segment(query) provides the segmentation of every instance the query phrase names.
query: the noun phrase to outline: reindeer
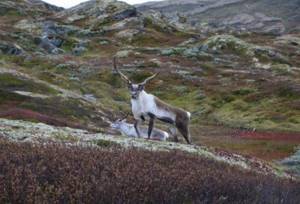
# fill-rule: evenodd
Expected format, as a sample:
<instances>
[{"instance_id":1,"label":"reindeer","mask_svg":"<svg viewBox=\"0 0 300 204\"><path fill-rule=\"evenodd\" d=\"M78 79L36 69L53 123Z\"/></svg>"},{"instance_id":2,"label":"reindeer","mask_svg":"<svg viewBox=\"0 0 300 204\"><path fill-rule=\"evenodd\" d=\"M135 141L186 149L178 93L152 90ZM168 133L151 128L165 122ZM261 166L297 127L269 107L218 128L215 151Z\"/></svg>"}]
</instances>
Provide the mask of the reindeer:
<instances>
[{"instance_id":1,"label":"reindeer","mask_svg":"<svg viewBox=\"0 0 300 204\"><path fill-rule=\"evenodd\" d=\"M149 94L145 91L145 87L147 83L155 78L159 74L157 73L146 79L141 83L131 83L133 82L117 68L116 56L113 60L114 69L121 77L125 82L126 80L131 96L131 102L132 110L135 120L134 127L139 138L141 136L139 128L140 124L149 119L148 132L148 138L149 140L153 129L155 118L161 121L172 125L176 127L182 135L188 144L191 144L189 129L189 123L191 115L190 113L182 109L174 107L162 101L154 95ZM173 134L176 142L178 142L178 138L176 132L171 134Z\"/></svg>"},{"instance_id":2,"label":"reindeer","mask_svg":"<svg viewBox=\"0 0 300 204\"><path fill-rule=\"evenodd\" d=\"M116 120L115 122L111 123L111 128L112 128L120 132L122 133L120 134L130 137L138 137L137 133L133 124L129 124L126 120L127 116L125 118ZM151 134L150 139L154 140L165 141L169 138L169 134L167 132L157 129L154 128ZM148 128L142 127L140 127L140 133L142 138L148 138Z\"/></svg>"}]
</instances>

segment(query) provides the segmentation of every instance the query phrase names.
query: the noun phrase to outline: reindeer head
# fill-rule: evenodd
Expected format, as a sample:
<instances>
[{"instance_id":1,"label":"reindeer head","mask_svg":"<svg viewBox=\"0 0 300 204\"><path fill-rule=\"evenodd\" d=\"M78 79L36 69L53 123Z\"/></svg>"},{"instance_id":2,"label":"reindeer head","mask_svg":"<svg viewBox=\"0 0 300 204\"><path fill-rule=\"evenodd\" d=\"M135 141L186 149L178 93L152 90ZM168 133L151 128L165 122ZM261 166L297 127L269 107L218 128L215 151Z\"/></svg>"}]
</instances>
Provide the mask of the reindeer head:
<instances>
[{"instance_id":1,"label":"reindeer head","mask_svg":"<svg viewBox=\"0 0 300 204\"><path fill-rule=\"evenodd\" d=\"M121 119L117 119L115 122L111 123L110 127L111 125L111 129L112 128L116 130L117 130L121 129L121 125L125 123L126 123L127 119L127 118L129 115L129 113L127 113L126 116L125 116Z\"/></svg>"},{"instance_id":2,"label":"reindeer head","mask_svg":"<svg viewBox=\"0 0 300 204\"><path fill-rule=\"evenodd\" d=\"M115 71L120 75L123 80L127 82L128 88L130 92L132 99L137 99L142 91L144 90L146 84L153 79L159 74L157 73L151 76L146 79L141 83L135 84L137 83L132 83L132 81L128 79L128 77L121 72L117 67L116 57L114 57L113 62Z\"/></svg>"}]
</instances>

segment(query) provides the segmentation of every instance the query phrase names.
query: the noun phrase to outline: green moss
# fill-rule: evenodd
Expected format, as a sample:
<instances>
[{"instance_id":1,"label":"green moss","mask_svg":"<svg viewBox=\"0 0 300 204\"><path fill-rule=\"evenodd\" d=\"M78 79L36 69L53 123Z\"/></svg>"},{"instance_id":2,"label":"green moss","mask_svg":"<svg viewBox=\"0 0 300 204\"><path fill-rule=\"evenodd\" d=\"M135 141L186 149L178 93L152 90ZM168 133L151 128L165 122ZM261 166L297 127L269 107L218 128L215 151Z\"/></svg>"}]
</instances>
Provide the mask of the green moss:
<instances>
[{"instance_id":1,"label":"green moss","mask_svg":"<svg viewBox=\"0 0 300 204\"><path fill-rule=\"evenodd\" d=\"M139 65L138 68L159 68L160 67L159 64L158 64L155 62L146 62L144 63Z\"/></svg>"},{"instance_id":2,"label":"green moss","mask_svg":"<svg viewBox=\"0 0 300 204\"><path fill-rule=\"evenodd\" d=\"M234 95L243 96L253 93L257 90L256 89L248 88L239 88L241 89L234 90L233 93Z\"/></svg>"},{"instance_id":3,"label":"green moss","mask_svg":"<svg viewBox=\"0 0 300 204\"><path fill-rule=\"evenodd\" d=\"M101 30L104 26L108 26L113 24L115 22L110 18L107 18L103 19L103 20L96 23L92 26L91 30L94 31Z\"/></svg>"},{"instance_id":4,"label":"green moss","mask_svg":"<svg viewBox=\"0 0 300 204\"><path fill-rule=\"evenodd\" d=\"M297 123L297 116L299 113L299 111L289 111L289 107L282 105L282 99L272 97L261 99L258 101L252 102L250 103L245 101L241 98L236 98L235 100L228 102L224 101L222 97L216 97L215 99L211 99L207 101L213 109L207 117L212 121L223 124L227 126L234 127L238 127L263 130L293 131L300 131L300 127ZM291 118L291 121L288 119Z\"/></svg>"},{"instance_id":5,"label":"green moss","mask_svg":"<svg viewBox=\"0 0 300 204\"><path fill-rule=\"evenodd\" d=\"M206 63L201 64L201 68L208 70L212 70L216 67L211 63L208 62Z\"/></svg>"},{"instance_id":6,"label":"green moss","mask_svg":"<svg viewBox=\"0 0 300 204\"><path fill-rule=\"evenodd\" d=\"M285 64L276 64L271 66L272 70L279 75L287 75L291 74L291 67L289 65Z\"/></svg>"},{"instance_id":7,"label":"green moss","mask_svg":"<svg viewBox=\"0 0 300 204\"><path fill-rule=\"evenodd\" d=\"M108 5L105 9L105 10L107 13L111 13L111 14L118 11L118 7L116 5L112 4Z\"/></svg>"},{"instance_id":8,"label":"green moss","mask_svg":"<svg viewBox=\"0 0 300 204\"><path fill-rule=\"evenodd\" d=\"M137 83L143 82L146 78L151 76L152 74L153 73L143 72L133 72L131 76L130 77L132 80L133 81Z\"/></svg>"},{"instance_id":9,"label":"green moss","mask_svg":"<svg viewBox=\"0 0 300 204\"><path fill-rule=\"evenodd\" d=\"M188 90L184 93L179 94L175 92L174 91L171 95L170 93L165 95L164 97L162 94L162 97L165 101L174 106L182 108L190 112L194 112L199 110L201 107L202 103L202 99L199 99L199 94L201 94L202 93L198 91L200 90ZM180 96L180 97L177 96L181 95Z\"/></svg>"},{"instance_id":10,"label":"green moss","mask_svg":"<svg viewBox=\"0 0 300 204\"><path fill-rule=\"evenodd\" d=\"M94 142L97 146L105 148L118 147L120 148L121 146L118 144L114 142L106 140L98 139L99 140L95 140Z\"/></svg>"},{"instance_id":11,"label":"green moss","mask_svg":"<svg viewBox=\"0 0 300 204\"><path fill-rule=\"evenodd\" d=\"M70 38L66 38L68 39L65 39L63 43L61 48L66 51L69 52L73 51L72 50L78 42L78 40L76 39Z\"/></svg>"},{"instance_id":12,"label":"green moss","mask_svg":"<svg viewBox=\"0 0 300 204\"><path fill-rule=\"evenodd\" d=\"M136 36L135 35L131 42L133 46L134 45L137 46L142 46L140 47L145 46L154 47L160 45L161 41L162 40L158 39L151 35L147 34L140 34Z\"/></svg>"},{"instance_id":13,"label":"green moss","mask_svg":"<svg viewBox=\"0 0 300 204\"><path fill-rule=\"evenodd\" d=\"M55 90L45 85L36 83L28 80L22 79L10 74L0 74L0 86L2 89L15 90L29 91L30 92L45 94L56 94L59 93Z\"/></svg>"},{"instance_id":14,"label":"green moss","mask_svg":"<svg viewBox=\"0 0 300 204\"><path fill-rule=\"evenodd\" d=\"M0 88L0 104L8 102L9 103L17 101L24 101L27 97L19 95L19 94L12 93L8 91L2 90Z\"/></svg>"},{"instance_id":15,"label":"green moss","mask_svg":"<svg viewBox=\"0 0 300 204\"><path fill-rule=\"evenodd\" d=\"M59 133L59 132L57 133L53 136L55 140L57 140L65 142L78 142L79 140L78 138L69 134Z\"/></svg>"},{"instance_id":16,"label":"green moss","mask_svg":"<svg viewBox=\"0 0 300 204\"><path fill-rule=\"evenodd\" d=\"M124 86L123 82L119 75L117 74L113 74L112 71L103 71L105 72L101 72L99 77L98 77L101 82L103 82L107 83L112 86L116 88L120 88Z\"/></svg>"},{"instance_id":17,"label":"green moss","mask_svg":"<svg viewBox=\"0 0 300 204\"><path fill-rule=\"evenodd\" d=\"M10 9L4 14L7 16L23 16L23 14L18 10L14 9Z\"/></svg>"},{"instance_id":18,"label":"green moss","mask_svg":"<svg viewBox=\"0 0 300 204\"><path fill-rule=\"evenodd\" d=\"M297 88L292 87L292 84L291 86L287 85L285 86L283 86L279 87L278 92L278 96L280 97L293 99L293 98L295 99L300 98L300 93L298 89L297 91Z\"/></svg>"},{"instance_id":19,"label":"green moss","mask_svg":"<svg viewBox=\"0 0 300 204\"><path fill-rule=\"evenodd\" d=\"M165 32L167 31L166 28L161 26L162 25L157 24L149 17L145 17L143 20L144 27L151 29L153 29L160 32Z\"/></svg>"}]
</instances>

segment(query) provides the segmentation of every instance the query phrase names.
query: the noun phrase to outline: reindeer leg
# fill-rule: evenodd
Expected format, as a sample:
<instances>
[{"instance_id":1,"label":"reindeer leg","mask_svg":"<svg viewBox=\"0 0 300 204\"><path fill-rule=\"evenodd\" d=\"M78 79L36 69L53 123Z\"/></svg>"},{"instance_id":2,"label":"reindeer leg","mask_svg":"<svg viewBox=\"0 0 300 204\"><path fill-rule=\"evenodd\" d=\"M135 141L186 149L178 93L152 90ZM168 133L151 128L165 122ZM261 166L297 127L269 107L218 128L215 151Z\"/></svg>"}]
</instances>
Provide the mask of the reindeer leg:
<instances>
[{"instance_id":1,"label":"reindeer leg","mask_svg":"<svg viewBox=\"0 0 300 204\"><path fill-rule=\"evenodd\" d=\"M150 119L148 129L148 139L150 139L154 124L154 117L150 117Z\"/></svg>"},{"instance_id":2,"label":"reindeer leg","mask_svg":"<svg viewBox=\"0 0 300 204\"><path fill-rule=\"evenodd\" d=\"M171 125L173 126L169 127L169 131L173 137L174 138L174 142L178 143L179 141L177 134L177 130L175 125Z\"/></svg>"},{"instance_id":3,"label":"reindeer leg","mask_svg":"<svg viewBox=\"0 0 300 204\"><path fill-rule=\"evenodd\" d=\"M148 115L150 118L148 129L148 139L150 139L154 124L155 116L155 115L149 112Z\"/></svg>"},{"instance_id":4,"label":"reindeer leg","mask_svg":"<svg viewBox=\"0 0 300 204\"><path fill-rule=\"evenodd\" d=\"M188 144L191 144L189 131L188 124L189 123L185 123L181 121L176 121L176 126L179 131L182 135Z\"/></svg>"},{"instance_id":5,"label":"reindeer leg","mask_svg":"<svg viewBox=\"0 0 300 204\"><path fill-rule=\"evenodd\" d=\"M140 121L138 120L136 120L134 124L134 127L136 131L138 138L142 137L141 136L139 131L139 127Z\"/></svg>"}]
</instances>

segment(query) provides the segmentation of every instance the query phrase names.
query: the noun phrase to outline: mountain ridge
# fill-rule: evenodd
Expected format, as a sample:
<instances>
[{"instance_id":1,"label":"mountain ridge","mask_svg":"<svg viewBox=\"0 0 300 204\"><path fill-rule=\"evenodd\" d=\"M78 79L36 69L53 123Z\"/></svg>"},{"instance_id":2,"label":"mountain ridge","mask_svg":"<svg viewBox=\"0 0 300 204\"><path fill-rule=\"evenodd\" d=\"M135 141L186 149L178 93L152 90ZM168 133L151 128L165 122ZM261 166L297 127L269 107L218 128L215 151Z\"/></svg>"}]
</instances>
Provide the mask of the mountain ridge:
<instances>
[{"instance_id":1,"label":"mountain ridge","mask_svg":"<svg viewBox=\"0 0 300 204\"><path fill-rule=\"evenodd\" d=\"M213 32L219 30L248 31L275 34L280 34L299 29L299 24L300 16L298 11L300 7L300 3L298 0L286 1L278 0L274 1L266 0L251 1L245 0L236 0L210 1L192 0L187 2L179 0L175 1L164 1L159 3L153 2L137 5L138 10L145 12L151 10L161 11L171 22L179 22L178 14L182 15L191 26L199 30L203 30L207 29Z\"/></svg>"}]
</instances>

